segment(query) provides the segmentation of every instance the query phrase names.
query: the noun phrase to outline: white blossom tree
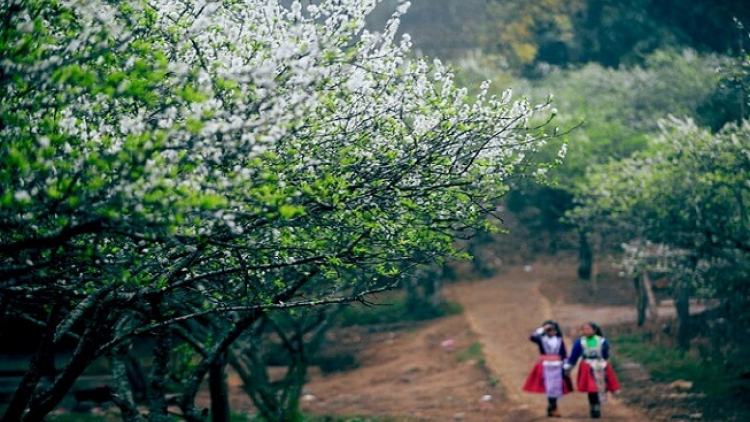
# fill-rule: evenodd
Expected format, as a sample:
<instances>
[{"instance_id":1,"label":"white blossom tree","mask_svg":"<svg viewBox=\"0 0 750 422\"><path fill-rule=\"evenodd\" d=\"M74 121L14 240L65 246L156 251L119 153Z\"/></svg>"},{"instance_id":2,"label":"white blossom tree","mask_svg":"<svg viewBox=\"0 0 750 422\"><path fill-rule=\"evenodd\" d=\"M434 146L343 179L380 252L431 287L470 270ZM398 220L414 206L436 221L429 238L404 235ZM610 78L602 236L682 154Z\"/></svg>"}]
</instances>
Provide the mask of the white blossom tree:
<instances>
[{"instance_id":1,"label":"white blossom tree","mask_svg":"<svg viewBox=\"0 0 750 422\"><path fill-rule=\"evenodd\" d=\"M21 318L41 326L44 338L1 421L40 421L59 403L85 369L100 357L108 357L116 381L114 398L126 421L146 420L124 375L130 347L148 344L153 354L145 403L150 421L168 420L168 374L176 342L189 345L197 358L182 381L177 402L182 418L192 421L205 420L206 412L196 408L194 399L207 372L222 366L231 345L267 311L364 299L367 294L396 286L402 271L419 256L428 258L451 254L457 230L481 227L514 174L533 174L535 153L546 141L541 129L528 127L534 114L549 115L547 104L533 105L507 91L500 99L487 94L488 83L475 99L453 83L453 72L440 63L411 58L409 36L394 41L399 19L409 5L402 2L382 32L369 32L363 23L377 0L332 0L313 5L262 0L201 1L5 0L0 5L0 298L5 319ZM76 343L71 357L47 385L42 385L42 369L65 339ZM200 337L192 324L202 324L208 334Z\"/></svg>"}]
</instances>

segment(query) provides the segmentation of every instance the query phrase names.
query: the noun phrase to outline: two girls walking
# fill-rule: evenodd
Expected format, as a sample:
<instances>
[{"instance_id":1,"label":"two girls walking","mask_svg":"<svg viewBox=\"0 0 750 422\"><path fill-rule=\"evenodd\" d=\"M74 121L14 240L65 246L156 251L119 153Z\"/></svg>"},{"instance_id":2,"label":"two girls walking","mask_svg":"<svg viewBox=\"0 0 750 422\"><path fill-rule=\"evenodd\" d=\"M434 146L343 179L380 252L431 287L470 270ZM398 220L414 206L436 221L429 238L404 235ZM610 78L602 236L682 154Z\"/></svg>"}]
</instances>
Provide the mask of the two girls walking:
<instances>
[{"instance_id":1,"label":"two girls walking","mask_svg":"<svg viewBox=\"0 0 750 422\"><path fill-rule=\"evenodd\" d=\"M619 391L620 385L617 377L609 361L610 353L610 345L597 324L589 322L582 325L580 329L581 336L574 341L570 356L567 356L565 344L558 323L549 320L531 334L530 340L539 346L540 356L523 386L523 391L546 394L548 399L547 416L552 417L561 417L557 406L559 398L573 390L569 374L580 360L576 382L577 391L587 394L591 418L601 418L601 404L606 402L607 392Z\"/></svg>"}]
</instances>

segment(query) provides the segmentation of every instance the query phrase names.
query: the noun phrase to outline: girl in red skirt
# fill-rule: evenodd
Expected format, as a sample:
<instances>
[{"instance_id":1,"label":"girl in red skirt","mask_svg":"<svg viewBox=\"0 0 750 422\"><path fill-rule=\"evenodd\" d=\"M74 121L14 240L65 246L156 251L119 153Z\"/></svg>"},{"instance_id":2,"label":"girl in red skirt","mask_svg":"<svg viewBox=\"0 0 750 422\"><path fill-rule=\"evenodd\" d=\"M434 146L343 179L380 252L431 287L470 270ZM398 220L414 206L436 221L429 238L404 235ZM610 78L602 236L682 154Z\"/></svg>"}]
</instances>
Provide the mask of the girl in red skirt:
<instances>
[{"instance_id":1,"label":"girl in red skirt","mask_svg":"<svg viewBox=\"0 0 750 422\"><path fill-rule=\"evenodd\" d=\"M576 386L578 391L588 393L588 399L590 406L590 418L601 418L601 404L606 401L607 392L617 392L621 388L617 377L609 362L610 352L610 346L597 324L591 322L581 325L581 337L575 341L569 358L565 361L564 368L567 374L581 357L581 362L579 367Z\"/></svg>"},{"instance_id":2,"label":"girl in red skirt","mask_svg":"<svg viewBox=\"0 0 750 422\"><path fill-rule=\"evenodd\" d=\"M526 380L522 390L529 392L546 394L548 399L547 415L551 417L561 417L557 404L558 398L572 391L572 383L569 377L563 372L563 364L567 355L566 348L559 325L555 321L547 320L536 330L531 335L529 339L539 347L540 356Z\"/></svg>"}]
</instances>

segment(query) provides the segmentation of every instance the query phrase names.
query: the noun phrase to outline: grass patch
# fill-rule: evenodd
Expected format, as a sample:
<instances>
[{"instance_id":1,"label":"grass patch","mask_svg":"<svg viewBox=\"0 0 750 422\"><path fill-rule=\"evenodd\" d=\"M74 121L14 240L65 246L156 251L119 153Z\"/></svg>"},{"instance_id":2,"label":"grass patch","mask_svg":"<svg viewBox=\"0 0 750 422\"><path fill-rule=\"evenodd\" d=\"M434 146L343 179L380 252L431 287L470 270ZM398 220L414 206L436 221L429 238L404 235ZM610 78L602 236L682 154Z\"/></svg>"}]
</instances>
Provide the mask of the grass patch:
<instances>
[{"instance_id":1,"label":"grass patch","mask_svg":"<svg viewBox=\"0 0 750 422\"><path fill-rule=\"evenodd\" d=\"M649 372L653 380L659 382L669 382L680 379L694 382L694 389L710 395L724 395L730 392L734 382L721 366L712 364L701 357L698 351L694 350L686 351L656 343L650 342L648 333L642 334L624 334L616 335L613 341L618 353L642 364ZM613 367L618 370L619 362L613 358Z\"/></svg>"},{"instance_id":2,"label":"grass patch","mask_svg":"<svg viewBox=\"0 0 750 422\"><path fill-rule=\"evenodd\" d=\"M474 342L467 348L456 354L455 359L460 362L474 361L477 366L484 372L487 377L487 385L494 388L500 386L499 379L492 375L486 365L486 359L483 352L482 345L478 342Z\"/></svg>"},{"instance_id":3,"label":"grass patch","mask_svg":"<svg viewBox=\"0 0 750 422\"><path fill-rule=\"evenodd\" d=\"M482 346L479 342L474 342L467 348L456 354L456 360L460 362L465 362L471 360L476 360L482 362L484 361L484 356L482 350Z\"/></svg>"}]
</instances>

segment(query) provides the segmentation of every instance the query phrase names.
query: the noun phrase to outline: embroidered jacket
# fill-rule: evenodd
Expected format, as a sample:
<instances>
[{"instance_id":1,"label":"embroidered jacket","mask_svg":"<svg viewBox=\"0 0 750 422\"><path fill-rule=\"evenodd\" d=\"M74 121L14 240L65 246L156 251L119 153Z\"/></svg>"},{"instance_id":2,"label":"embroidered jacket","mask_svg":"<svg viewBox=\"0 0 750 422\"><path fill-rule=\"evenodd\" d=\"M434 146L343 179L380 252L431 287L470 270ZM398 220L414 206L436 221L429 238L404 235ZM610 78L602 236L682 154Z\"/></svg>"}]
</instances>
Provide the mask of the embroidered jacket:
<instances>
[{"instance_id":1,"label":"embroidered jacket","mask_svg":"<svg viewBox=\"0 0 750 422\"><path fill-rule=\"evenodd\" d=\"M565 362L564 368L567 370L575 366L579 358L583 357L583 359L601 359L608 360L610 355L610 348L609 344L605 338L600 336L595 335L596 345L592 347L588 345L586 338L582 337L575 341L572 348L570 357Z\"/></svg>"},{"instance_id":2,"label":"embroidered jacket","mask_svg":"<svg viewBox=\"0 0 750 422\"><path fill-rule=\"evenodd\" d=\"M564 340L561 335L554 336L552 339L544 335L544 328L540 328L531 334L530 340L538 345L540 354L545 355L559 355L562 360L565 360L567 356L567 352ZM547 341L552 340L554 341Z\"/></svg>"}]
</instances>

